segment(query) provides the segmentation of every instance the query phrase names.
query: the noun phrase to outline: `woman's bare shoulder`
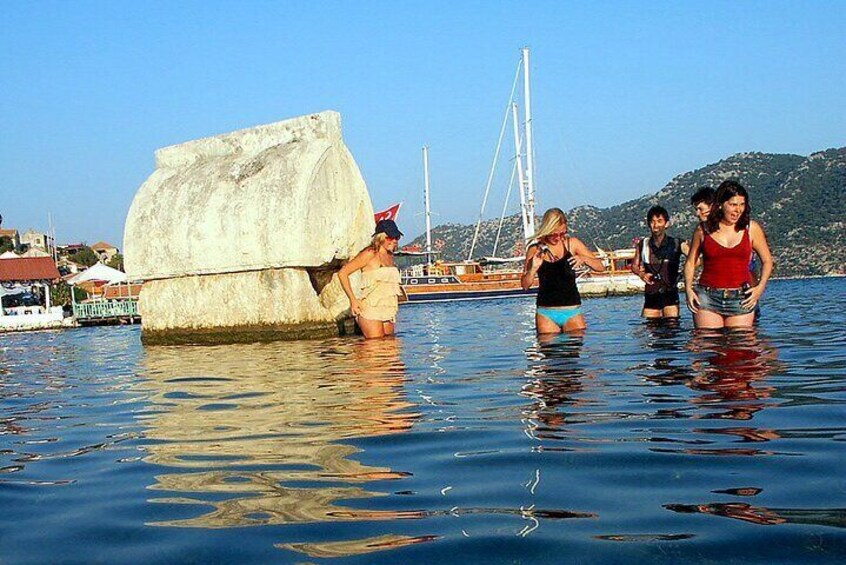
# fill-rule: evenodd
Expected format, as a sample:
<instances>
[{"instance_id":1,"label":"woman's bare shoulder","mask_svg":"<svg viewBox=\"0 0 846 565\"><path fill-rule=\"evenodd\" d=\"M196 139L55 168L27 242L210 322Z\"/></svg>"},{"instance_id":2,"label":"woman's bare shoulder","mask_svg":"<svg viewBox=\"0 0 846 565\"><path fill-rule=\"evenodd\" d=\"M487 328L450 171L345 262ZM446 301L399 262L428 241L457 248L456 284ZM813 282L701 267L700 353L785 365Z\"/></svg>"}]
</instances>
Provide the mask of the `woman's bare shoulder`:
<instances>
[{"instance_id":1,"label":"woman's bare shoulder","mask_svg":"<svg viewBox=\"0 0 846 565\"><path fill-rule=\"evenodd\" d=\"M755 220L750 220L749 226L750 232L756 233L763 233L763 228L760 224L760 223Z\"/></svg>"}]
</instances>

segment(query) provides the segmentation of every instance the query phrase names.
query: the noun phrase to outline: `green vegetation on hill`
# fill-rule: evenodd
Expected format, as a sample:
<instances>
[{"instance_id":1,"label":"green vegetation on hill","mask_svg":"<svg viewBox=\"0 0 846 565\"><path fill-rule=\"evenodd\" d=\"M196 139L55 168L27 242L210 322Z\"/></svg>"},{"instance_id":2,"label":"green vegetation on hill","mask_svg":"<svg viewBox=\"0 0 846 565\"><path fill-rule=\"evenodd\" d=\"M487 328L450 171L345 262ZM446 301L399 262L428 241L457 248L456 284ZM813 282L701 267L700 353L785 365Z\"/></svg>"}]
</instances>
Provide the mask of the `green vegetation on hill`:
<instances>
[{"instance_id":1,"label":"green vegetation on hill","mask_svg":"<svg viewBox=\"0 0 846 565\"><path fill-rule=\"evenodd\" d=\"M688 198L701 186L717 187L723 180L731 178L741 182L749 190L753 217L765 227L777 263L776 276L846 274L846 147L822 151L808 156L755 153L742 153L676 177L656 193L603 209L590 206L581 206L568 211L572 232L587 242L605 249L631 246L633 239L646 233L644 216L651 205L660 204L670 211L673 223L671 233L688 237L696 223ZM433 229L433 241L438 241L442 259L467 259L475 225L446 224ZM509 256L522 254L522 230L518 214L505 218L496 255ZM491 256L499 219L483 221L474 257ZM426 236L420 236L411 243L423 245Z\"/></svg>"}]
</instances>

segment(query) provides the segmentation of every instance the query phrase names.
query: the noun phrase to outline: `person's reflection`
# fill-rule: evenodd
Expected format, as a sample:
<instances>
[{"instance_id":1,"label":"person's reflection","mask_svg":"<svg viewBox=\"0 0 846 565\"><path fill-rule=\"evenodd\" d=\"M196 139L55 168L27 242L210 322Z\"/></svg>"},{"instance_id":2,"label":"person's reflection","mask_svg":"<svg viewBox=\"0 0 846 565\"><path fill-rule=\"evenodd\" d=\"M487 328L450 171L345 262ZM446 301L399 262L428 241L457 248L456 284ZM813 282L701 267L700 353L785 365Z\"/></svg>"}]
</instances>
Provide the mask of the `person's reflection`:
<instances>
[{"instance_id":1,"label":"person's reflection","mask_svg":"<svg viewBox=\"0 0 846 565\"><path fill-rule=\"evenodd\" d=\"M762 506L754 506L747 503L730 502L728 503L691 504L667 504L662 507L674 512L687 514L694 513L699 513L735 519L760 525L801 524L839 528L846 528L846 509L840 508L770 508Z\"/></svg>"},{"instance_id":2,"label":"person's reflection","mask_svg":"<svg viewBox=\"0 0 846 565\"><path fill-rule=\"evenodd\" d=\"M772 525L785 523L786 519L781 516L777 513L766 508L753 506L747 503L714 503L710 504L693 505L671 504L663 505L669 510L680 513L696 513L709 514L726 517L762 525Z\"/></svg>"},{"instance_id":3,"label":"person's reflection","mask_svg":"<svg viewBox=\"0 0 846 565\"><path fill-rule=\"evenodd\" d=\"M690 349L701 358L693 363L694 376L689 382L690 388L703 394L691 401L705 412L695 417L703 419L751 420L756 413L767 407L774 388L766 385L766 379L778 367L777 350L758 336L756 328L726 332L697 332L690 344ZM766 441L780 437L776 431L749 427L711 429L707 433L719 433L739 436L745 441Z\"/></svg>"},{"instance_id":4,"label":"person's reflection","mask_svg":"<svg viewBox=\"0 0 846 565\"><path fill-rule=\"evenodd\" d=\"M649 365L640 366L642 377L651 383L670 386L686 383L693 375L689 365L683 363L681 353L684 349L687 341L687 334L682 330L678 318L660 318L656 319L645 319L635 331L635 335L647 350L652 350L659 354Z\"/></svg>"},{"instance_id":5,"label":"person's reflection","mask_svg":"<svg viewBox=\"0 0 846 565\"><path fill-rule=\"evenodd\" d=\"M539 334L537 344L528 348L526 352L529 363L527 374L529 380L523 387L522 394L532 399L533 403L527 410L525 419L529 426L528 433L538 439L560 439L567 425L572 423L578 416L578 410L590 402L580 395L585 389L584 381L589 377L584 369L580 359L584 338L583 334L564 333L560 334Z\"/></svg>"},{"instance_id":6,"label":"person's reflection","mask_svg":"<svg viewBox=\"0 0 846 565\"><path fill-rule=\"evenodd\" d=\"M397 339L370 341L328 340L211 347L151 347L145 349L145 380L139 387L152 391L150 409L140 416L146 425L145 461L163 467L151 489L181 493L176 498L156 498L153 502L201 504L213 507L211 511L189 518L160 522L156 525L217 528L254 525L415 518L419 513L345 508L341 503L348 499L367 499L380 495L359 486L373 480L400 479L408 473L372 466L349 457L361 450L343 440L405 432L417 417L403 392L404 372Z\"/></svg>"}]
</instances>

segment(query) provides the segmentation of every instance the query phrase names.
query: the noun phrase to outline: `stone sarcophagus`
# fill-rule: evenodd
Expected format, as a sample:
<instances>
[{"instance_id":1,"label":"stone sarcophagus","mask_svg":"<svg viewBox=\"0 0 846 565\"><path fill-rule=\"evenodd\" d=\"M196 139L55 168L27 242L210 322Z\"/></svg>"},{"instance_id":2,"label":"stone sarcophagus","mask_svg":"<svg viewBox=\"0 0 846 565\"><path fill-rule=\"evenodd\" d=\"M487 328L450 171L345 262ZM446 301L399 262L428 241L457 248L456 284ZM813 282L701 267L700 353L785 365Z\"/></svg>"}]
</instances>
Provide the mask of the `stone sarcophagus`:
<instances>
[{"instance_id":1,"label":"stone sarcophagus","mask_svg":"<svg viewBox=\"0 0 846 565\"><path fill-rule=\"evenodd\" d=\"M317 337L342 333L348 328L348 303L335 274L342 264L368 244L373 228L373 210L368 191L356 163L343 142L339 113L328 111L164 148L156 152L156 169L138 191L129 210L124 233L125 266L130 280L145 280L139 303L144 343L212 343Z\"/></svg>"}]
</instances>

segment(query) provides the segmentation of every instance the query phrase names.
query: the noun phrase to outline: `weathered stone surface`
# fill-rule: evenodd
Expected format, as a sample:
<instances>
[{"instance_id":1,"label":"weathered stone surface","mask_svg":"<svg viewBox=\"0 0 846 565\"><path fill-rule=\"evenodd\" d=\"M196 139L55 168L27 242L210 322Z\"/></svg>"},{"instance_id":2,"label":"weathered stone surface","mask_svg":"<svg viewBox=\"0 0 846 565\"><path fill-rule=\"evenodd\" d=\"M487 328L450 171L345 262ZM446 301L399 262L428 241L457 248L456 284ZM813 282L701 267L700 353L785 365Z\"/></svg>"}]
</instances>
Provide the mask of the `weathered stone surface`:
<instances>
[{"instance_id":1,"label":"weathered stone surface","mask_svg":"<svg viewBox=\"0 0 846 565\"><path fill-rule=\"evenodd\" d=\"M125 263L129 279L146 281L139 303L145 341L192 342L244 341L263 334L265 339L310 337L341 332L349 306L334 274L344 262L366 245L373 230L373 210L363 177L341 138L340 114L324 112L162 149L156 152L157 169L140 188L130 209L125 228Z\"/></svg>"}]
</instances>

